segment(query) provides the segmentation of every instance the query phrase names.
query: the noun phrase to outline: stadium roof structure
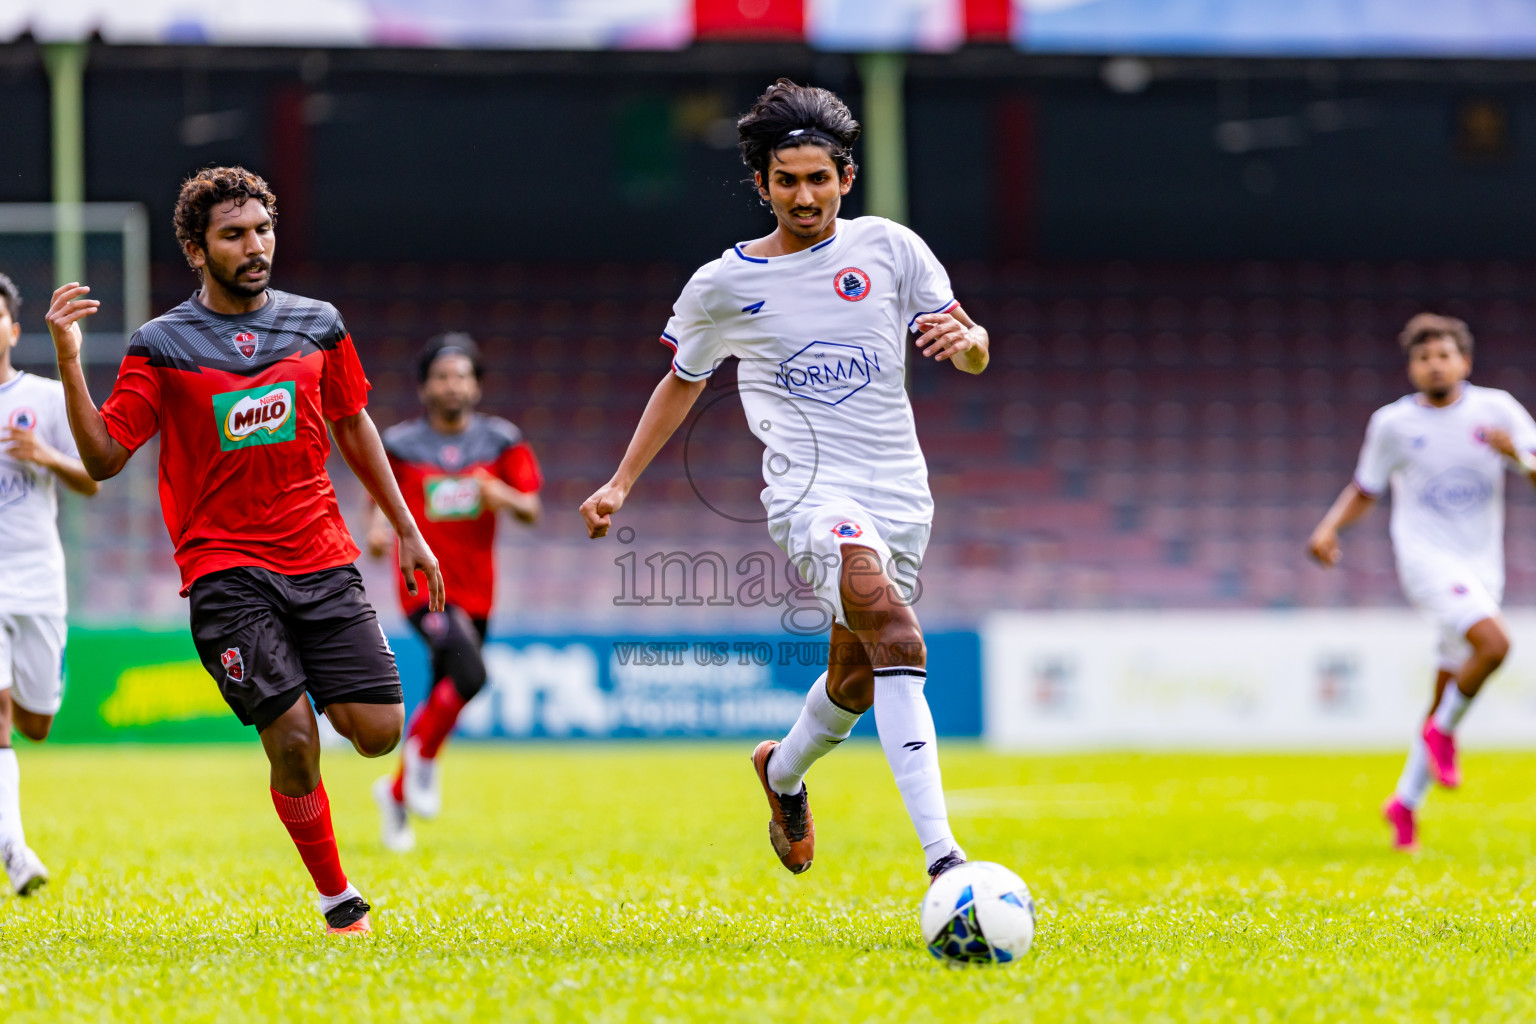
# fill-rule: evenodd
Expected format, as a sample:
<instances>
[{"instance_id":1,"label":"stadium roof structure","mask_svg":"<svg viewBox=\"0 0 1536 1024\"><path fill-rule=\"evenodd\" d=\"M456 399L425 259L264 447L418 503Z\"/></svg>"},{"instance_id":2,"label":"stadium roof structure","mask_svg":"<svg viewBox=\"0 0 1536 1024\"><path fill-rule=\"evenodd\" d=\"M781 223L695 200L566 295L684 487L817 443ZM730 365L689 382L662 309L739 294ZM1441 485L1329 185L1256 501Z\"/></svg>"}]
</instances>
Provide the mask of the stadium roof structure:
<instances>
[{"instance_id":1,"label":"stadium roof structure","mask_svg":"<svg viewBox=\"0 0 1536 1024\"><path fill-rule=\"evenodd\" d=\"M226 0L217 4L178 0L11 0L0 6L0 42L30 34L41 42L71 42L98 36L108 44L543 49L681 49L696 41L799 41L829 51L943 52L973 41L1008 43L1027 52L1058 53L1277 56L1536 57L1536 4L1506 0L1064 0Z\"/></svg>"}]
</instances>

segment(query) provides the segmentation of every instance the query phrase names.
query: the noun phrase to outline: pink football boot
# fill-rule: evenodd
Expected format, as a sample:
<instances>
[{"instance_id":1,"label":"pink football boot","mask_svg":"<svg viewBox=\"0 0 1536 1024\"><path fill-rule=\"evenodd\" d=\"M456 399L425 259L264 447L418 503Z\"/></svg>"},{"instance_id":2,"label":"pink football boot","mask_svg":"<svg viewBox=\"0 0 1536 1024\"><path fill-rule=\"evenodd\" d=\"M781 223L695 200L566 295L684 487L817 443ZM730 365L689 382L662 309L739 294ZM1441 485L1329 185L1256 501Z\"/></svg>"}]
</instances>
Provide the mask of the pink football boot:
<instances>
[{"instance_id":1,"label":"pink football boot","mask_svg":"<svg viewBox=\"0 0 1536 1024\"><path fill-rule=\"evenodd\" d=\"M1461 785L1461 775L1456 759L1456 750L1454 736L1440 731L1432 718L1425 724L1422 735L1430 756L1430 761L1439 785L1445 788L1454 789Z\"/></svg>"},{"instance_id":2,"label":"pink football boot","mask_svg":"<svg viewBox=\"0 0 1536 1024\"><path fill-rule=\"evenodd\" d=\"M1406 852L1416 852L1418 848L1415 817L1414 811L1403 804L1395 795L1382 809L1383 818L1394 828L1394 848Z\"/></svg>"}]
</instances>

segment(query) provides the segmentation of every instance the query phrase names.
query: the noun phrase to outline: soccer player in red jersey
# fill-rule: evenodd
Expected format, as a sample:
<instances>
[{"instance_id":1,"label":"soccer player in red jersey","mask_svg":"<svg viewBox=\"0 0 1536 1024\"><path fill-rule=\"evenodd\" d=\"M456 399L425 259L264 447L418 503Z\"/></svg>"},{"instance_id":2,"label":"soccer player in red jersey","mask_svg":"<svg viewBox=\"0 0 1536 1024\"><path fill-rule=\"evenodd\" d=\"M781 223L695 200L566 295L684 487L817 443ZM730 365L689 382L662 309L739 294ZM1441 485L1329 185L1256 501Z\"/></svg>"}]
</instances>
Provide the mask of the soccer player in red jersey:
<instances>
[{"instance_id":1,"label":"soccer player in red jersey","mask_svg":"<svg viewBox=\"0 0 1536 1024\"><path fill-rule=\"evenodd\" d=\"M157 431L161 436L159 473L161 504L190 608L191 630L201 659L240 721L257 729L271 766L271 798L316 886L328 932L370 932L369 906L341 868L319 761L319 732L311 701L364 757L381 757L397 745L405 716L395 661L353 563L360 553L345 527L325 465L331 437L400 537L400 568L414 591L424 575L433 610L445 607L441 572L395 483L379 435L365 409L368 385L349 334L334 306L268 288L275 246L275 197L261 178L237 166L206 169L183 183L174 214L177 237L202 286L190 299L134 332L112 393L98 410L90 396L81 366L81 321L100 307L84 285L68 284L55 291L47 317L66 394L68 417L83 463L94 480L110 479Z\"/></svg>"},{"instance_id":2,"label":"soccer player in red jersey","mask_svg":"<svg viewBox=\"0 0 1536 1024\"><path fill-rule=\"evenodd\" d=\"M495 574L494 547L499 512L506 511L522 523L535 524L541 515L541 472L532 450L512 422L477 413L482 372L478 348L468 334L448 333L429 340L418 360L419 393L426 415L392 426L382 435L389 462L410 509L440 562L451 601L443 611L430 610L426 596L400 586L402 608L431 651L433 688L412 717L397 771L376 781L372 791L381 811L381 836L387 849L405 853L415 845L408 814L431 819L441 810L441 790L436 758L463 708L485 685L487 674L481 652L493 603ZM368 547L373 557L382 557L396 545L384 514L371 505Z\"/></svg>"}]
</instances>

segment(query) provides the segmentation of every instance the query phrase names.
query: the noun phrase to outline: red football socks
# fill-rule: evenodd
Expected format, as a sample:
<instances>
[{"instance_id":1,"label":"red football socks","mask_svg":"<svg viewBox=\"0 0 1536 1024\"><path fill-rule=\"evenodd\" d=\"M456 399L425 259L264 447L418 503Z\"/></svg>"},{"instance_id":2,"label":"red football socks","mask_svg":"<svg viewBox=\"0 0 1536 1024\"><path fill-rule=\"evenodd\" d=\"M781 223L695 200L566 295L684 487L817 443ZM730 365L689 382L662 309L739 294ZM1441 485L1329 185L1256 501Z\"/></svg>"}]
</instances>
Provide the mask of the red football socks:
<instances>
[{"instance_id":1,"label":"red football socks","mask_svg":"<svg viewBox=\"0 0 1536 1024\"><path fill-rule=\"evenodd\" d=\"M347 879L341 867L333 830L328 798L322 781L313 792L301 797L290 797L272 790L271 794L278 816L287 829L320 894L329 897L342 893L347 887Z\"/></svg>"},{"instance_id":2,"label":"red football socks","mask_svg":"<svg viewBox=\"0 0 1536 1024\"><path fill-rule=\"evenodd\" d=\"M437 682L428 698L414 714L407 730L407 743L414 738L418 743L420 755L427 759L435 758L453 728L462 709L466 703L451 680L445 677ZM394 778L394 796L397 801L403 801L403 781L404 765L402 759Z\"/></svg>"},{"instance_id":3,"label":"red football socks","mask_svg":"<svg viewBox=\"0 0 1536 1024\"><path fill-rule=\"evenodd\" d=\"M421 757L429 759L435 758L453 728L462 709L466 703L450 679L444 678L437 683L428 699L415 716L409 735L419 740Z\"/></svg>"}]
</instances>

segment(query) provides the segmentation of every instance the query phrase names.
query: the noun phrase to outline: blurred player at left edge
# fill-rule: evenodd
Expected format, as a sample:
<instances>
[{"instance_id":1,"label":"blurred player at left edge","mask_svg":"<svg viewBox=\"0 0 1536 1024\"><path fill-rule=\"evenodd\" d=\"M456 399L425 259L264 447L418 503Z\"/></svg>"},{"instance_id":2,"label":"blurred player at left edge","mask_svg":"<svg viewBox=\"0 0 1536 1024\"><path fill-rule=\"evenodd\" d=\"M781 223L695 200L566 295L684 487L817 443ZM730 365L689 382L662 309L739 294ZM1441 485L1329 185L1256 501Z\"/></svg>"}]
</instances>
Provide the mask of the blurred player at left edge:
<instances>
[{"instance_id":1,"label":"blurred player at left edge","mask_svg":"<svg viewBox=\"0 0 1536 1024\"><path fill-rule=\"evenodd\" d=\"M61 706L63 657L67 632L64 557L58 530L55 478L77 493L93 496L99 488L78 458L67 420L63 390L59 382L14 369L10 356L20 337L20 294L9 278L0 273L0 851L13 892L25 896L48 881L48 873L38 856L27 845L20 813L18 764L11 737L13 728L34 742L45 739Z\"/></svg>"},{"instance_id":2,"label":"blurred player at left edge","mask_svg":"<svg viewBox=\"0 0 1536 1024\"><path fill-rule=\"evenodd\" d=\"M396 664L354 563L360 552L346 529L326 467L330 436L400 536L400 567L414 589L424 575L434 609L444 607L442 576L395 483L378 433L365 408L369 387L349 333L333 305L268 288L275 247L276 198L261 178L237 166L205 169L183 183L174 214L178 241L201 286L188 300L134 332L113 390L100 409L93 405L81 367L81 320L99 308L84 286L69 283L56 291L47 318L63 380L71 428L86 469L95 480L110 478L157 432L161 435L159 475L163 516L175 548L198 655L240 721L257 729L270 764L270 797L317 888L319 908L331 933L371 932L370 907L342 870L321 770L317 707L363 756L378 757L395 748L404 725L403 702Z\"/></svg>"}]
</instances>

